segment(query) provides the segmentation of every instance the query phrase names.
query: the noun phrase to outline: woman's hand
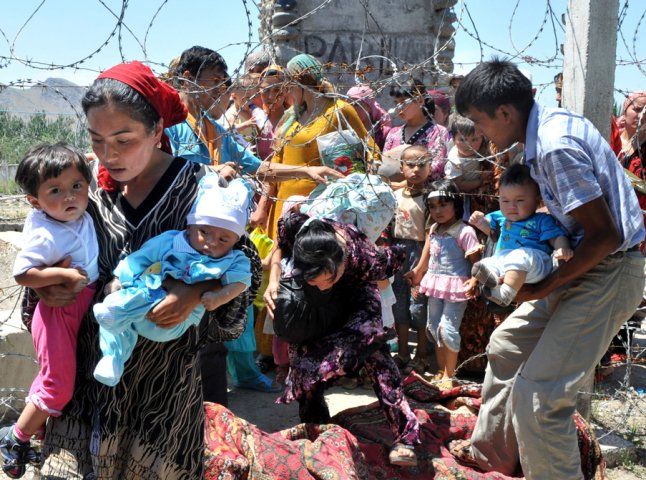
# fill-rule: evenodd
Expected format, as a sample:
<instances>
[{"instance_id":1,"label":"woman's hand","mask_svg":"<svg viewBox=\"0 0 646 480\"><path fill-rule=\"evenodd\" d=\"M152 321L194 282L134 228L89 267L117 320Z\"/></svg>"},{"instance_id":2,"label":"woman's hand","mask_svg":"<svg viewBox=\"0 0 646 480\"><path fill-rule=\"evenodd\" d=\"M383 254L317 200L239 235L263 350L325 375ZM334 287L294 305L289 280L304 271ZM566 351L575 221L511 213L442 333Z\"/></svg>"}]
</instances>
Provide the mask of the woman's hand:
<instances>
[{"instance_id":1,"label":"woman's hand","mask_svg":"<svg viewBox=\"0 0 646 480\"><path fill-rule=\"evenodd\" d=\"M200 302L204 286L199 284L192 285L188 285L182 282L168 277L162 284L167 291L167 296L149 312L146 316L149 320L155 323L162 328L172 328L188 318L190 314L197 306Z\"/></svg>"},{"instance_id":2,"label":"woman's hand","mask_svg":"<svg viewBox=\"0 0 646 480\"><path fill-rule=\"evenodd\" d=\"M418 287L422 279L424 271L413 268L413 269L405 274L404 275L404 279L406 279L412 287Z\"/></svg>"},{"instance_id":3,"label":"woman's hand","mask_svg":"<svg viewBox=\"0 0 646 480\"><path fill-rule=\"evenodd\" d=\"M217 173L224 179L228 182L235 178L238 174L239 169L238 165L234 162L226 162L226 163L209 167L213 171Z\"/></svg>"},{"instance_id":4,"label":"woman's hand","mask_svg":"<svg viewBox=\"0 0 646 480\"><path fill-rule=\"evenodd\" d=\"M329 181L326 177L344 178L344 175L338 171L329 167L323 166L308 166L306 170L307 175L314 181L320 184L328 185Z\"/></svg>"},{"instance_id":5,"label":"woman's hand","mask_svg":"<svg viewBox=\"0 0 646 480\"><path fill-rule=\"evenodd\" d=\"M269 215L267 210L262 208L256 208L249 218L249 224L251 228L255 228L259 226L266 230L267 228L267 224Z\"/></svg>"},{"instance_id":6,"label":"woman's hand","mask_svg":"<svg viewBox=\"0 0 646 480\"><path fill-rule=\"evenodd\" d=\"M34 289L40 300L50 307L64 307L72 304L75 300L78 292L70 288L63 285L53 285L45 287Z\"/></svg>"},{"instance_id":7,"label":"woman's hand","mask_svg":"<svg viewBox=\"0 0 646 480\"><path fill-rule=\"evenodd\" d=\"M71 289L76 293L78 293L84 289L89 283L89 279L85 270L78 268L70 268L65 270L65 277L68 279L62 284L66 287Z\"/></svg>"},{"instance_id":8,"label":"woman's hand","mask_svg":"<svg viewBox=\"0 0 646 480\"><path fill-rule=\"evenodd\" d=\"M275 305L274 301L277 297L279 289L279 282L271 280L268 285L263 296L267 309L267 313L273 321Z\"/></svg>"},{"instance_id":9,"label":"woman's hand","mask_svg":"<svg viewBox=\"0 0 646 480\"><path fill-rule=\"evenodd\" d=\"M204 306L206 310L211 311L215 310L227 302L226 301L218 292L209 291L202 294L201 297L201 302Z\"/></svg>"}]
</instances>

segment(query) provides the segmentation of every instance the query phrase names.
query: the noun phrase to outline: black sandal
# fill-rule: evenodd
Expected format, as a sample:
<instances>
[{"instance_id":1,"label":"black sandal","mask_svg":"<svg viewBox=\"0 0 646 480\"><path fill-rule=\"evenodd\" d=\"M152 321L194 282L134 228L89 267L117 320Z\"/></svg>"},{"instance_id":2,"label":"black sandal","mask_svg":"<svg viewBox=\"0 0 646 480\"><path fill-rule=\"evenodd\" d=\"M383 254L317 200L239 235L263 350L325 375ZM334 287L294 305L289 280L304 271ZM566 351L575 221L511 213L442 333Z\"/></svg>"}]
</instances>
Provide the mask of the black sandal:
<instances>
[{"instance_id":1,"label":"black sandal","mask_svg":"<svg viewBox=\"0 0 646 480\"><path fill-rule=\"evenodd\" d=\"M270 371L276 366L274 362L272 357L266 356L258 356L256 360L256 364L261 373L265 374Z\"/></svg>"}]
</instances>

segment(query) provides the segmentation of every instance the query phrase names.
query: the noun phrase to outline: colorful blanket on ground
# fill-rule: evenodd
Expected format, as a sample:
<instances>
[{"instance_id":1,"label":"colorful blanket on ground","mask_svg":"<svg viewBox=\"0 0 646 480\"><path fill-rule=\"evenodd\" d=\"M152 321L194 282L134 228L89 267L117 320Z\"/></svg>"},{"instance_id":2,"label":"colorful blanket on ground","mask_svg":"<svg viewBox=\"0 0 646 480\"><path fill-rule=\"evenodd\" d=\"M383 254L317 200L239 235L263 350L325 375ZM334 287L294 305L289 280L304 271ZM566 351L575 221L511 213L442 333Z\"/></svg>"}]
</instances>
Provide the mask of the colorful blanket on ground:
<instances>
[{"instance_id":1,"label":"colorful blanket on ground","mask_svg":"<svg viewBox=\"0 0 646 480\"><path fill-rule=\"evenodd\" d=\"M205 403L206 421L205 480L292 480L320 479L341 480L356 480L369 478L368 468L356 438L349 432L340 426L332 424L323 425L299 424L289 429L274 433L266 433L254 425L236 416L226 408L218 404Z\"/></svg>"},{"instance_id":2,"label":"colorful blanket on ground","mask_svg":"<svg viewBox=\"0 0 646 480\"><path fill-rule=\"evenodd\" d=\"M417 448L418 466L414 468L392 467L388 462L388 451L392 441L392 434L378 403L346 410L333 417L334 424L318 425L301 424L287 430L269 434L241 419L221 405L206 403L206 479L260 479L264 480L309 479L374 479L382 480L409 479L507 479L512 478L495 472L483 473L458 463L445 447L451 440L470 438L480 405L481 385L467 382L456 382L452 389L440 389L413 372L404 382L403 389L420 422L421 444ZM604 478L604 466L599 447L591 427L577 414L575 421L577 427L584 478L597 480Z\"/></svg>"}]
</instances>

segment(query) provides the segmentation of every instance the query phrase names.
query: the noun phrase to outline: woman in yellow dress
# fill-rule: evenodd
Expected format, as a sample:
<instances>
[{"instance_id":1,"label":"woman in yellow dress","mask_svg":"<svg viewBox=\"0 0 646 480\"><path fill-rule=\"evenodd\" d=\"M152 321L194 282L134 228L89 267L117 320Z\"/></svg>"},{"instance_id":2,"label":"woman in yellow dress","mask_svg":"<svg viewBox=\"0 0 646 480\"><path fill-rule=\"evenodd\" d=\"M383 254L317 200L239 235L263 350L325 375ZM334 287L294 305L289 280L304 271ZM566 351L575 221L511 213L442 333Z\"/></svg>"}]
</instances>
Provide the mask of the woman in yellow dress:
<instances>
[{"instance_id":1,"label":"woman in yellow dress","mask_svg":"<svg viewBox=\"0 0 646 480\"><path fill-rule=\"evenodd\" d=\"M290 85L289 94L293 104L287 111L278 129L276 152L271 162L297 167L322 165L316 138L325 134L348 128L342 118L346 119L348 124L363 142L365 147L365 159L369 164L379 152L352 105L334 97L334 87L325 79L323 65L313 56L306 54L298 54L287 63L286 71ZM277 222L282 212L284 201L294 195L308 196L317 184L309 179L301 178L281 182L276 185L275 198L270 207L268 226L268 235L275 240Z\"/></svg>"}]
</instances>

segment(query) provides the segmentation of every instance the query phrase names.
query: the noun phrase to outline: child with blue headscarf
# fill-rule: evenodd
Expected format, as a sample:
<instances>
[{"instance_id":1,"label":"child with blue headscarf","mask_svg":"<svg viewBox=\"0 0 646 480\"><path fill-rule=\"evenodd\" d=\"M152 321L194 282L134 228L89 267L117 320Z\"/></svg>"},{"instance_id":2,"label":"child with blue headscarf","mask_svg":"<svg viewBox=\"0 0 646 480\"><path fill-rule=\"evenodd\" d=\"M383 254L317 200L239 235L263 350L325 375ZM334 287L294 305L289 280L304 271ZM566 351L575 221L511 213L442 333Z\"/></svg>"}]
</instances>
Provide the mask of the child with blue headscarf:
<instances>
[{"instance_id":1,"label":"child with blue headscarf","mask_svg":"<svg viewBox=\"0 0 646 480\"><path fill-rule=\"evenodd\" d=\"M131 356L139 335L154 341L165 342L179 338L191 327L199 324L206 310L214 310L232 300L247 289L251 282L250 262L243 252L233 248L244 233L248 215L248 189L241 179L233 180L226 188L219 185L218 175L207 175L200 181L200 189L191 211L187 217L187 228L181 231L171 230L150 239L138 250L121 260L114 271L115 279L108 285L112 291L102 302L94 305L93 310L100 327L100 345L102 356L94 371L94 378L111 387L119 382L126 362ZM148 312L167 295L162 282L169 277L191 284L216 279L220 281L222 288L205 292L201 298L201 304L196 307L186 320L172 328L162 328L147 319Z\"/></svg>"}]
</instances>

